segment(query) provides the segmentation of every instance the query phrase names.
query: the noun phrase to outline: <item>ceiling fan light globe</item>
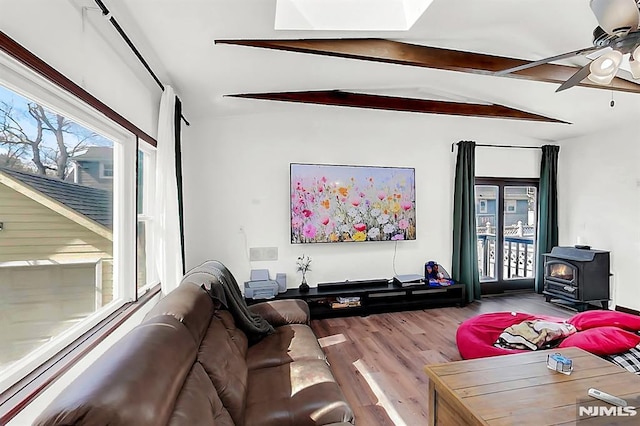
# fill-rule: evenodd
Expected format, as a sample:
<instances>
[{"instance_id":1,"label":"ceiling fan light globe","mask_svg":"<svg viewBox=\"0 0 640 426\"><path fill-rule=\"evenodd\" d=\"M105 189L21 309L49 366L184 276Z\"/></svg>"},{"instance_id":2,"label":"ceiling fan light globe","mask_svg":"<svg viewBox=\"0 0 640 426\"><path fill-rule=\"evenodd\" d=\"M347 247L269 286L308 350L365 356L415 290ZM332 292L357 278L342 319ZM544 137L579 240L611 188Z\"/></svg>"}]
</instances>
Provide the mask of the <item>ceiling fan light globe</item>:
<instances>
[{"instance_id":1,"label":"ceiling fan light globe","mask_svg":"<svg viewBox=\"0 0 640 426\"><path fill-rule=\"evenodd\" d=\"M640 61L631 59L629 62L630 70L632 75L634 79L640 79Z\"/></svg>"},{"instance_id":2,"label":"ceiling fan light globe","mask_svg":"<svg viewBox=\"0 0 640 426\"><path fill-rule=\"evenodd\" d=\"M606 56L609 60L610 58L614 63L614 68L618 68L621 63L623 59L623 53L617 50L613 50L606 53L602 56Z\"/></svg>"},{"instance_id":3,"label":"ceiling fan light globe","mask_svg":"<svg viewBox=\"0 0 640 426\"><path fill-rule=\"evenodd\" d=\"M610 75L615 75L619 66L622 61L623 55L620 51L613 50L604 54L592 61L589 68L592 76L593 75L604 78Z\"/></svg>"},{"instance_id":4,"label":"ceiling fan light globe","mask_svg":"<svg viewBox=\"0 0 640 426\"><path fill-rule=\"evenodd\" d=\"M589 80L597 84L606 85L610 84L613 79L615 75L615 73L613 73L609 75L602 76L594 74L595 73L590 73L588 77Z\"/></svg>"},{"instance_id":5,"label":"ceiling fan light globe","mask_svg":"<svg viewBox=\"0 0 640 426\"><path fill-rule=\"evenodd\" d=\"M640 46L638 44L632 52L629 59L629 65L631 73L634 79L640 79Z\"/></svg>"},{"instance_id":6,"label":"ceiling fan light globe","mask_svg":"<svg viewBox=\"0 0 640 426\"><path fill-rule=\"evenodd\" d=\"M600 65L600 69L605 70L612 69L614 65L614 61L609 58L606 58Z\"/></svg>"},{"instance_id":7,"label":"ceiling fan light globe","mask_svg":"<svg viewBox=\"0 0 640 426\"><path fill-rule=\"evenodd\" d=\"M631 31L637 30L640 22L640 13L635 0L590 0L590 6L597 20L600 27L609 34L614 35L623 35Z\"/></svg>"}]
</instances>

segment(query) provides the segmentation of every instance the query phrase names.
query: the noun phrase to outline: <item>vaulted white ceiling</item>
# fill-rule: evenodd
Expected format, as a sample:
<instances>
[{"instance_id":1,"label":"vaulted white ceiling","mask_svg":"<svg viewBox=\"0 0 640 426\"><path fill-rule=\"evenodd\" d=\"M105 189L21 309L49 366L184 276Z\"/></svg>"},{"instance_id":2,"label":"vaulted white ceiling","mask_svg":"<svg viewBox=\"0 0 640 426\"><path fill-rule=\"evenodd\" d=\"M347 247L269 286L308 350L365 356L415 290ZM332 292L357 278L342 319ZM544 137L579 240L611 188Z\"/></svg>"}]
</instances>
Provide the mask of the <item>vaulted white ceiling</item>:
<instances>
[{"instance_id":1,"label":"vaulted white ceiling","mask_svg":"<svg viewBox=\"0 0 640 426\"><path fill-rule=\"evenodd\" d=\"M499 104L568 122L573 124L531 123L521 129L542 140L564 139L635 121L640 112L640 95L593 88L577 87L555 94L558 84L424 68L214 43L215 40L246 39L383 38L414 44L533 60L592 46L592 32L597 23L586 0L435 0L408 31L287 31L274 29L276 0L103 0L107 6L164 81L173 85L183 100L185 116L240 114L283 108L279 103L223 97L228 94L338 89L348 91L466 102ZM560 63L567 65L582 66L589 61L583 57L574 57ZM411 114L404 112L390 112L387 114ZM615 108L609 107L613 96Z\"/></svg>"}]
</instances>

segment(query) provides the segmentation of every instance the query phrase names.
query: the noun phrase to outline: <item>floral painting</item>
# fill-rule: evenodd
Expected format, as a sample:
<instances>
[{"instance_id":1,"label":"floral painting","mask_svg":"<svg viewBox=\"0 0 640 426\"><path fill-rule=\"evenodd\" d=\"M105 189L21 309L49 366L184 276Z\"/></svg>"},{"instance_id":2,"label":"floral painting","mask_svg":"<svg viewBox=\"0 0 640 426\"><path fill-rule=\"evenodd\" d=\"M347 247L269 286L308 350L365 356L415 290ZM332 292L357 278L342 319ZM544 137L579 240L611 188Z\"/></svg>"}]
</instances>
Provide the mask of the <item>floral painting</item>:
<instances>
[{"instance_id":1,"label":"floral painting","mask_svg":"<svg viewBox=\"0 0 640 426\"><path fill-rule=\"evenodd\" d=\"M291 243L386 241L411 240L416 239L415 193L415 172L413 168L301 164L293 163L291 169Z\"/></svg>"}]
</instances>

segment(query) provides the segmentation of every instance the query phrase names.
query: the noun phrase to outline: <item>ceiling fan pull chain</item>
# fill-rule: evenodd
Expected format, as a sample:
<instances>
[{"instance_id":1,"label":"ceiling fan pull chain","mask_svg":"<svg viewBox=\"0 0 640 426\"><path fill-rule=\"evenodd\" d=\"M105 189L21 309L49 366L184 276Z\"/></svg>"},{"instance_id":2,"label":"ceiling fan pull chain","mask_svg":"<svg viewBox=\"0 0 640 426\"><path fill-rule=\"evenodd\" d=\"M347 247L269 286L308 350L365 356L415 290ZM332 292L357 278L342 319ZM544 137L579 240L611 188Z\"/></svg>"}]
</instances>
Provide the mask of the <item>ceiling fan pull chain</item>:
<instances>
[{"instance_id":1,"label":"ceiling fan pull chain","mask_svg":"<svg viewBox=\"0 0 640 426\"><path fill-rule=\"evenodd\" d=\"M611 97L610 106L612 109L615 105L614 97L614 93L615 92L611 91Z\"/></svg>"}]
</instances>

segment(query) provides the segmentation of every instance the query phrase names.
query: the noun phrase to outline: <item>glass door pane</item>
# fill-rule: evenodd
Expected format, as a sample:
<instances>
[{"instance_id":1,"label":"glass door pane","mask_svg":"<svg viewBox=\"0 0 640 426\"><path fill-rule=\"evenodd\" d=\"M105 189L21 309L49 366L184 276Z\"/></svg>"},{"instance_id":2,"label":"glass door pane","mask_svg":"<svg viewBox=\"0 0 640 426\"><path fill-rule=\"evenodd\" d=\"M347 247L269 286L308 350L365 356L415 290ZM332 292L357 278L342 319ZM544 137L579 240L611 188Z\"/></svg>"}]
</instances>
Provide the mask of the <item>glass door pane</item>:
<instances>
[{"instance_id":1,"label":"glass door pane","mask_svg":"<svg viewBox=\"0 0 640 426\"><path fill-rule=\"evenodd\" d=\"M533 278L535 269L535 247L537 223L536 213L537 193L536 188L531 186L504 186L503 235L503 261L502 279L511 280L527 278Z\"/></svg>"},{"instance_id":2,"label":"glass door pane","mask_svg":"<svg viewBox=\"0 0 640 426\"><path fill-rule=\"evenodd\" d=\"M475 192L476 214L478 263L480 279L481 282L493 281L497 280L496 257L497 252L496 241L496 232L499 218L498 213L499 187L494 185L475 185Z\"/></svg>"}]
</instances>

